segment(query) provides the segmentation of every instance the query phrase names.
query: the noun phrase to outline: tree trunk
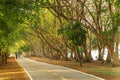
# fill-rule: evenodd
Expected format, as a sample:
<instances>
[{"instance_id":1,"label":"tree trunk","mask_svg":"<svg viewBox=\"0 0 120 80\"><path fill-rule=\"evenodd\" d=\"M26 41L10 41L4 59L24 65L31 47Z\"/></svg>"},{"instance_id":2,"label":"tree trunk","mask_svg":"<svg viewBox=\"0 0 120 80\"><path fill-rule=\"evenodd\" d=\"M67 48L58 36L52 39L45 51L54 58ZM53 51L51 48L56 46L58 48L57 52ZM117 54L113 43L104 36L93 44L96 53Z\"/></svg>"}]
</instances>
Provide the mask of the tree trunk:
<instances>
[{"instance_id":1,"label":"tree trunk","mask_svg":"<svg viewBox=\"0 0 120 80\"><path fill-rule=\"evenodd\" d=\"M0 54L0 67L2 64L2 60L1 51Z\"/></svg>"},{"instance_id":2,"label":"tree trunk","mask_svg":"<svg viewBox=\"0 0 120 80\"><path fill-rule=\"evenodd\" d=\"M118 46L119 48L119 42L116 42L115 46L115 50L112 57L113 61L113 65L120 65L119 55L119 51Z\"/></svg>"},{"instance_id":3,"label":"tree trunk","mask_svg":"<svg viewBox=\"0 0 120 80\"><path fill-rule=\"evenodd\" d=\"M72 44L70 47L71 51L71 57L69 58L74 59L75 55L75 48Z\"/></svg>"},{"instance_id":4,"label":"tree trunk","mask_svg":"<svg viewBox=\"0 0 120 80\"><path fill-rule=\"evenodd\" d=\"M45 42L46 42L49 47L56 51L60 53L60 57L61 55L64 60L65 58L65 57L61 50L57 48L49 42L45 36L40 32L37 32L38 37L41 38L42 37Z\"/></svg>"},{"instance_id":5,"label":"tree trunk","mask_svg":"<svg viewBox=\"0 0 120 80\"><path fill-rule=\"evenodd\" d=\"M102 41L99 41L98 37L97 39L97 43L99 55L98 53L98 61L103 61L103 55L102 51L103 45L101 42Z\"/></svg>"},{"instance_id":6,"label":"tree trunk","mask_svg":"<svg viewBox=\"0 0 120 80\"><path fill-rule=\"evenodd\" d=\"M104 54L105 50L105 46L103 46L102 54L102 58L105 56L103 56L105 53ZM103 64L104 62L104 58L102 62Z\"/></svg>"},{"instance_id":7,"label":"tree trunk","mask_svg":"<svg viewBox=\"0 0 120 80\"><path fill-rule=\"evenodd\" d=\"M79 60L78 53L77 55L77 50L78 49L74 48L74 58L77 63Z\"/></svg>"},{"instance_id":8,"label":"tree trunk","mask_svg":"<svg viewBox=\"0 0 120 80\"><path fill-rule=\"evenodd\" d=\"M76 49L77 47L77 52L79 60L80 65L82 68L82 55L80 54L83 54L79 52L79 48L77 46Z\"/></svg>"},{"instance_id":9,"label":"tree trunk","mask_svg":"<svg viewBox=\"0 0 120 80\"><path fill-rule=\"evenodd\" d=\"M92 61L91 52L91 47L89 48L89 52L87 46L86 41L85 41L82 46L83 48L83 49L85 56L84 62L91 62Z\"/></svg>"},{"instance_id":10,"label":"tree trunk","mask_svg":"<svg viewBox=\"0 0 120 80\"><path fill-rule=\"evenodd\" d=\"M66 40L64 36L63 35L63 40L65 45L64 49L65 57L66 62L68 59L67 47L67 38Z\"/></svg>"},{"instance_id":11,"label":"tree trunk","mask_svg":"<svg viewBox=\"0 0 120 80\"><path fill-rule=\"evenodd\" d=\"M113 65L120 65L120 62L118 57L118 53L114 52L114 47L112 50L110 46L108 46L108 51L109 57L108 55L109 59L110 62L110 58L111 58Z\"/></svg>"},{"instance_id":12,"label":"tree trunk","mask_svg":"<svg viewBox=\"0 0 120 80\"><path fill-rule=\"evenodd\" d=\"M2 64L4 64L4 61L5 57L3 51L2 53Z\"/></svg>"},{"instance_id":13,"label":"tree trunk","mask_svg":"<svg viewBox=\"0 0 120 80\"><path fill-rule=\"evenodd\" d=\"M7 54L9 53L5 53L5 64L7 64L8 55Z\"/></svg>"},{"instance_id":14,"label":"tree trunk","mask_svg":"<svg viewBox=\"0 0 120 80\"><path fill-rule=\"evenodd\" d=\"M120 62L118 57L118 53L114 53L112 56L113 64L113 66L116 66L120 65Z\"/></svg>"},{"instance_id":15,"label":"tree trunk","mask_svg":"<svg viewBox=\"0 0 120 80\"><path fill-rule=\"evenodd\" d=\"M103 56L102 49L100 47L98 50L99 54L98 55L98 61L103 61Z\"/></svg>"},{"instance_id":16,"label":"tree trunk","mask_svg":"<svg viewBox=\"0 0 120 80\"><path fill-rule=\"evenodd\" d=\"M119 39L116 43L115 48L115 53L119 54ZM118 54L118 56L119 56L119 55Z\"/></svg>"},{"instance_id":17,"label":"tree trunk","mask_svg":"<svg viewBox=\"0 0 120 80\"><path fill-rule=\"evenodd\" d=\"M106 61L106 63L111 63L111 57L109 53L108 53Z\"/></svg>"},{"instance_id":18,"label":"tree trunk","mask_svg":"<svg viewBox=\"0 0 120 80\"><path fill-rule=\"evenodd\" d=\"M47 56L45 53L45 47L43 43L42 44L42 53L46 58Z\"/></svg>"}]
</instances>

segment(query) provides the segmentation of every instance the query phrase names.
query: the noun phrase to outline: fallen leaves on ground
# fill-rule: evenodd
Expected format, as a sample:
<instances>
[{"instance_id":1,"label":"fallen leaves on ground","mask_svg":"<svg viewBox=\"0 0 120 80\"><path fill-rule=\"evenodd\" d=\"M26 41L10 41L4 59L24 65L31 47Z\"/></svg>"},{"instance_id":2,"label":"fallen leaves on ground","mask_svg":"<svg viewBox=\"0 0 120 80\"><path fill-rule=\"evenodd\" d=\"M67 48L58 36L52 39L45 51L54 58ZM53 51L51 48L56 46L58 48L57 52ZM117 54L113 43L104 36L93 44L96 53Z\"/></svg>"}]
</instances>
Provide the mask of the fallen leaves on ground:
<instances>
[{"instance_id":1,"label":"fallen leaves on ground","mask_svg":"<svg viewBox=\"0 0 120 80\"><path fill-rule=\"evenodd\" d=\"M4 65L0 66L0 80L29 80L29 78L27 74L25 72L23 68L19 65L14 57L12 57L8 59L8 63Z\"/></svg>"}]
</instances>

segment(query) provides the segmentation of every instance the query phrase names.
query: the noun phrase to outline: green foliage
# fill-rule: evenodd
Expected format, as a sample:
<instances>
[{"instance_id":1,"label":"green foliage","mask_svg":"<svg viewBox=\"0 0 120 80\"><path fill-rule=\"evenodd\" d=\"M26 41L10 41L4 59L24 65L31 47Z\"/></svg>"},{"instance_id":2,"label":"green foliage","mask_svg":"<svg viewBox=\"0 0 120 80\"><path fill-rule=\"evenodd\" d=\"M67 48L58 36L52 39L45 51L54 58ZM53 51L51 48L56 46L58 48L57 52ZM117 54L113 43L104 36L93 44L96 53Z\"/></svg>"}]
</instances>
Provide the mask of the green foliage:
<instances>
[{"instance_id":1,"label":"green foliage","mask_svg":"<svg viewBox=\"0 0 120 80\"><path fill-rule=\"evenodd\" d=\"M103 74L112 75L114 75L119 76L120 72L115 71L111 70L97 70L96 68L95 72Z\"/></svg>"},{"instance_id":2,"label":"green foliage","mask_svg":"<svg viewBox=\"0 0 120 80\"><path fill-rule=\"evenodd\" d=\"M31 10L34 5L33 6L34 1L32 0L0 0L0 49L1 49L5 51L5 50L9 50L10 47L13 46L15 47L15 43L25 38L26 38L26 34L28 29L26 29L25 25L23 25L24 23L22 22L25 22L25 18L28 17L28 14L30 10Z\"/></svg>"},{"instance_id":3,"label":"green foliage","mask_svg":"<svg viewBox=\"0 0 120 80\"><path fill-rule=\"evenodd\" d=\"M104 9L103 7L100 11L102 12L100 13L105 13L109 10L108 9Z\"/></svg>"},{"instance_id":4,"label":"green foliage","mask_svg":"<svg viewBox=\"0 0 120 80\"><path fill-rule=\"evenodd\" d=\"M97 38L95 36L92 40L92 48L95 49L98 47L97 44Z\"/></svg>"},{"instance_id":5,"label":"green foliage","mask_svg":"<svg viewBox=\"0 0 120 80\"><path fill-rule=\"evenodd\" d=\"M0 48L2 48L6 46L6 41L8 41L9 36L12 30L7 24L6 22L0 19Z\"/></svg>"},{"instance_id":6,"label":"green foliage","mask_svg":"<svg viewBox=\"0 0 120 80\"><path fill-rule=\"evenodd\" d=\"M112 36L108 35L111 33L111 30L105 30L107 31L103 31L102 34L103 36L104 34L104 38L107 40L105 41L110 41L110 37Z\"/></svg>"},{"instance_id":7,"label":"green foliage","mask_svg":"<svg viewBox=\"0 0 120 80\"><path fill-rule=\"evenodd\" d=\"M79 54L83 53L83 48L79 48L78 51L81 53Z\"/></svg>"},{"instance_id":8,"label":"green foliage","mask_svg":"<svg viewBox=\"0 0 120 80\"><path fill-rule=\"evenodd\" d=\"M19 48L17 52L18 53L26 52L30 50L31 49L30 45L24 45L20 47Z\"/></svg>"},{"instance_id":9,"label":"green foliage","mask_svg":"<svg viewBox=\"0 0 120 80\"><path fill-rule=\"evenodd\" d=\"M110 2L110 0L106 0L106 2Z\"/></svg>"},{"instance_id":10,"label":"green foliage","mask_svg":"<svg viewBox=\"0 0 120 80\"><path fill-rule=\"evenodd\" d=\"M120 27L120 11L116 11L114 14L115 26L117 30L117 27Z\"/></svg>"},{"instance_id":11,"label":"green foliage","mask_svg":"<svg viewBox=\"0 0 120 80\"><path fill-rule=\"evenodd\" d=\"M66 36L68 40L69 40L76 46L81 46L82 44L86 39L86 30L83 28L81 23L79 22L77 22L73 24L69 23L63 26L63 29L62 27L59 31L58 29L58 34L62 34Z\"/></svg>"},{"instance_id":12,"label":"green foliage","mask_svg":"<svg viewBox=\"0 0 120 80\"><path fill-rule=\"evenodd\" d=\"M114 5L118 8L120 8L120 0L115 0L115 1Z\"/></svg>"}]
</instances>

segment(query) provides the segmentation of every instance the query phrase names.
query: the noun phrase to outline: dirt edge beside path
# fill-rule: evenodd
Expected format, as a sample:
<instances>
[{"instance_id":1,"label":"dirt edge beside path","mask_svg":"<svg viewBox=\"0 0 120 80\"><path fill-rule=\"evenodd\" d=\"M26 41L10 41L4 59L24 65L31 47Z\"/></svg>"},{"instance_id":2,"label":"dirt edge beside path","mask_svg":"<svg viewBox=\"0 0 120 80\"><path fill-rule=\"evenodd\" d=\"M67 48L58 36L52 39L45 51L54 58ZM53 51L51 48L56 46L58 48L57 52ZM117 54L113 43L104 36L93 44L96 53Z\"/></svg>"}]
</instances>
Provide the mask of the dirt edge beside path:
<instances>
[{"instance_id":1,"label":"dirt edge beside path","mask_svg":"<svg viewBox=\"0 0 120 80\"><path fill-rule=\"evenodd\" d=\"M0 66L0 80L30 80L27 74L24 70L22 66L18 63L14 57L10 57L8 60L8 63L4 65Z\"/></svg>"}]
</instances>

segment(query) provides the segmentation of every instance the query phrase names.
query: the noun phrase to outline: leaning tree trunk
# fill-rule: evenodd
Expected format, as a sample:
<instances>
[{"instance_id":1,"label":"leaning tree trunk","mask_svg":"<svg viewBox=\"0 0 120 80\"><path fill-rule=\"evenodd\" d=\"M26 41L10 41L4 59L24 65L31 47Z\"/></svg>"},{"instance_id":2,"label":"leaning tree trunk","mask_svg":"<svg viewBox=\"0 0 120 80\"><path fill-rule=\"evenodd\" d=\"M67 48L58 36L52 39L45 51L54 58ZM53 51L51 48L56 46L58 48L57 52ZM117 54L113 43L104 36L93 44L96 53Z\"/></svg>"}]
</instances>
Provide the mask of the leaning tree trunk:
<instances>
[{"instance_id":1,"label":"leaning tree trunk","mask_svg":"<svg viewBox=\"0 0 120 80\"><path fill-rule=\"evenodd\" d=\"M109 50L108 53L106 60L106 63L111 63L111 55L109 54Z\"/></svg>"},{"instance_id":2,"label":"leaning tree trunk","mask_svg":"<svg viewBox=\"0 0 120 80\"><path fill-rule=\"evenodd\" d=\"M76 51L75 46L71 45L70 50L71 48L71 58L72 60L76 57L75 56Z\"/></svg>"},{"instance_id":3,"label":"leaning tree trunk","mask_svg":"<svg viewBox=\"0 0 120 80\"><path fill-rule=\"evenodd\" d=\"M5 56L3 52L2 53L2 57L1 55L2 59L2 64L6 63L5 62Z\"/></svg>"},{"instance_id":4,"label":"leaning tree trunk","mask_svg":"<svg viewBox=\"0 0 120 80\"><path fill-rule=\"evenodd\" d=\"M113 65L120 65L120 62L118 57L118 53L114 52L114 48L111 48L111 46L106 47L108 48L108 54L110 55Z\"/></svg>"},{"instance_id":5,"label":"leaning tree trunk","mask_svg":"<svg viewBox=\"0 0 120 80\"><path fill-rule=\"evenodd\" d=\"M67 61L68 60L68 56L67 49L68 48L67 45L67 40L63 35L64 46L65 44L64 51L63 49L65 56L65 60Z\"/></svg>"},{"instance_id":6,"label":"leaning tree trunk","mask_svg":"<svg viewBox=\"0 0 120 80\"><path fill-rule=\"evenodd\" d=\"M8 52L6 52L5 55L5 64L7 64L8 54Z\"/></svg>"},{"instance_id":7,"label":"leaning tree trunk","mask_svg":"<svg viewBox=\"0 0 120 80\"><path fill-rule=\"evenodd\" d=\"M98 61L103 61L103 56L102 49L103 47L100 41L98 40L97 40L98 52L99 52L98 57Z\"/></svg>"},{"instance_id":8,"label":"leaning tree trunk","mask_svg":"<svg viewBox=\"0 0 120 80\"><path fill-rule=\"evenodd\" d=\"M102 55L103 58L105 57L103 55L105 54L106 56L105 51L105 46L103 46ZM103 60L102 63L104 63L104 58Z\"/></svg>"},{"instance_id":9,"label":"leaning tree trunk","mask_svg":"<svg viewBox=\"0 0 120 80\"><path fill-rule=\"evenodd\" d=\"M81 68L82 66L82 55L80 54L83 54L79 52L79 50L78 46L76 47L79 60L80 64Z\"/></svg>"},{"instance_id":10,"label":"leaning tree trunk","mask_svg":"<svg viewBox=\"0 0 120 80\"><path fill-rule=\"evenodd\" d=\"M112 57L113 59L114 65L120 65L119 54L119 50L118 52L119 48L118 50L119 44L119 42L116 42L115 48L115 52L114 52Z\"/></svg>"},{"instance_id":11,"label":"leaning tree trunk","mask_svg":"<svg viewBox=\"0 0 120 80\"><path fill-rule=\"evenodd\" d=\"M2 55L0 50L0 67L2 64Z\"/></svg>"},{"instance_id":12,"label":"leaning tree trunk","mask_svg":"<svg viewBox=\"0 0 120 80\"><path fill-rule=\"evenodd\" d=\"M91 62L92 61L91 52L91 47L86 48L88 47L87 46L86 41L85 41L82 46L83 48L84 53L85 55L84 62Z\"/></svg>"},{"instance_id":13,"label":"leaning tree trunk","mask_svg":"<svg viewBox=\"0 0 120 80\"><path fill-rule=\"evenodd\" d=\"M74 48L74 58L77 63L79 60L78 53L77 55L77 50L78 49Z\"/></svg>"}]
</instances>

